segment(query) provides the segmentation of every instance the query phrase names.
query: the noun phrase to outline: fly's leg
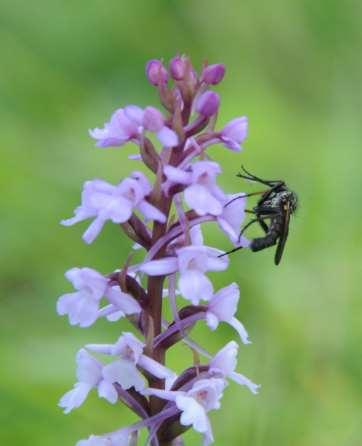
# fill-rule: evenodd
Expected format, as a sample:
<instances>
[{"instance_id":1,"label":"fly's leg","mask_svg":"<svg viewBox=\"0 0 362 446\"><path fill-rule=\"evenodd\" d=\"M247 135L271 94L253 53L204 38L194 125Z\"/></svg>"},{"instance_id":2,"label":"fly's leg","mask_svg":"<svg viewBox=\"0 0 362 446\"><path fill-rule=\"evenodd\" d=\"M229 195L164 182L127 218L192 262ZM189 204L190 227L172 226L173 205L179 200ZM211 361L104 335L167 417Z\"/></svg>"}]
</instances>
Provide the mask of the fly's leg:
<instances>
[{"instance_id":1,"label":"fly's leg","mask_svg":"<svg viewBox=\"0 0 362 446\"><path fill-rule=\"evenodd\" d=\"M238 239L239 243L242 236L246 230L248 228L253 224L258 222L266 234L269 230L269 228L268 226L263 219L259 216L258 216L254 219L253 219L249 222L241 229ZM268 218L267 216L266 218Z\"/></svg>"},{"instance_id":2,"label":"fly's leg","mask_svg":"<svg viewBox=\"0 0 362 446\"><path fill-rule=\"evenodd\" d=\"M244 198L257 195L261 195L265 193L267 191L257 191L259 192L255 192L244 194L241 195L233 198L228 202L224 205L224 208L228 206L235 201L241 198Z\"/></svg>"},{"instance_id":3,"label":"fly's leg","mask_svg":"<svg viewBox=\"0 0 362 446\"><path fill-rule=\"evenodd\" d=\"M268 233L269 229L268 225L266 224L264 220L259 217L258 216L257 220L262 228L266 234Z\"/></svg>"},{"instance_id":4,"label":"fly's leg","mask_svg":"<svg viewBox=\"0 0 362 446\"><path fill-rule=\"evenodd\" d=\"M240 173L236 176L246 179L264 184L272 188L273 189L278 187L282 185L284 185L284 181L280 180L264 180L252 174L246 170L244 166L242 166L242 169L245 174L246 172L246 176Z\"/></svg>"},{"instance_id":5,"label":"fly's leg","mask_svg":"<svg viewBox=\"0 0 362 446\"><path fill-rule=\"evenodd\" d=\"M256 219L253 219L244 226L240 232L239 237L238 241L239 240L240 241L241 236L242 236L246 229L252 225L253 224L259 221L259 218L254 218Z\"/></svg>"}]
</instances>

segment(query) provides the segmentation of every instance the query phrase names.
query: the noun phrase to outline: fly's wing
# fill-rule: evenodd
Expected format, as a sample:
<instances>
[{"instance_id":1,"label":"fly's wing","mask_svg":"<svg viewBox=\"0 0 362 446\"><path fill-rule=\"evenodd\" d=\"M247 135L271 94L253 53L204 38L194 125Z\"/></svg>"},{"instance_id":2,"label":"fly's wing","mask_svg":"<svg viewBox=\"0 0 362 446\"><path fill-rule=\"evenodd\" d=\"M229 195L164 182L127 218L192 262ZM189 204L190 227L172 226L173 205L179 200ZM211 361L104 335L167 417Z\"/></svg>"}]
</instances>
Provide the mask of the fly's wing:
<instances>
[{"instance_id":1,"label":"fly's wing","mask_svg":"<svg viewBox=\"0 0 362 446\"><path fill-rule=\"evenodd\" d=\"M280 263L283 253L286 241L288 237L289 228L290 216L291 215L290 206L289 202L284 205L283 212L284 210L283 220L280 237L279 238L274 259L275 266L276 265Z\"/></svg>"}]
</instances>

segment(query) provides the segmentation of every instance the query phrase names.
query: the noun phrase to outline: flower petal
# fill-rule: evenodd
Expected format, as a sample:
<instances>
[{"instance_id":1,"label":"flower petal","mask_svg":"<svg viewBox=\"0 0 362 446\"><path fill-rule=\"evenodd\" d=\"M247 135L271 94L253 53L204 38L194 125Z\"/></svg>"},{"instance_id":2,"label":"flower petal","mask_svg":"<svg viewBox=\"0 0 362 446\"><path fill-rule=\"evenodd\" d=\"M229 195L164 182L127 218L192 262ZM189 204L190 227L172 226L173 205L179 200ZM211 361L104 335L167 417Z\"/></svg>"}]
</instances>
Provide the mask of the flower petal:
<instances>
[{"instance_id":1,"label":"flower petal","mask_svg":"<svg viewBox=\"0 0 362 446\"><path fill-rule=\"evenodd\" d=\"M112 404L115 404L118 400L118 394L113 384L105 380L102 380L98 385L98 396L105 399Z\"/></svg>"},{"instance_id":2,"label":"flower petal","mask_svg":"<svg viewBox=\"0 0 362 446\"><path fill-rule=\"evenodd\" d=\"M178 285L181 293L183 297L191 301L194 305L198 305L201 300L207 300L211 299L213 292L213 286L210 280L202 272L195 270L188 270L181 274L180 275Z\"/></svg>"},{"instance_id":3,"label":"flower petal","mask_svg":"<svg viewBox=\"0 0 362 446\"><path fill-rule=\"evenodd\" d=\"M97 217L89 226L85 232L83 234L82 238L87 244L91 244L94 241L101 231L105 223L105 219L102 217Z\"/></svg>"},{"instance_id":4,"label":"flower petal","mask_svg":"<svg viewBox=\"0 0 362 446\"><path fill-rule=\"evenodd\" d=\"M188 187L184 192L185 201L191 209L194 209L197 214L201 216L208 214L215 215L220 215L223 209L222 205L210 192L204 185L195 184Z\"/></svg>"},{"instance_id":5,"label":"flower petal","mask_svg":"<svg viewBox=\"0 0 362 446\"><path fill-rule=\"evenodd\" d=\"M181 395L176 395L176 405L182 412L180 419L180 423L185 426L192 425L197 432L204 433L208 431L210 426L208 418L205 410L194 398Z\"/></svg>"},{"instance_id":6,"label":"flower petal","mask_svg":"<svg viewBox=\"0 0 362 446\"><path fill-rule=\"evenodd\" d=\"M145 217L148 220L155 220L163 224L166 220L166 216L158 209L154 206L149 203L145 200L143 200L137 206L140 211Z\"/></svg>"},{"instance_id":7,"label":"flower petal","mask_svg":"<svg viewBox=\"0 0 362 446\"><path fill-rule=\"evenodd\" d=\"M142 390L145 386L143 378L133 362L121 359L120 359L103 367L102 374L105 380L112 384L116 382L121 385L122 388L126 390L134 386L137 391Z\"/></svg>"},{"instance_id":8,"label":"flower petal","mask_svg":"<svg viewBox=\"0 0 362 446\"><path fill-rule=\"evenodd\" d=\"M169 180L175 183L184 184L182 185L187 185L191 183L191 173L179 168L168 165L167 164L164 168L164 173L168 179Z\"/></svg>"},{"instance_id":9,"label":"flower petal","mask_svg":"<svg viewBox=\"0 0 362 446\"><path fill-rule=\"evenodd\" d=\"M253 394L257 394L259 390L260 386L254 383L249 379L240 373L234 372L229 375L229 376L233 381L241 385L247 386L249 389Z\"/></svg>"},{"instance_id":10,"label":"flower petal","mask_svg":"<svg viewBox=\"0 0 362 446\"><path fill-rule=\"evenodd\" d=\"M157 137L163 146L167 148L174 147L178 145L178 137L176 133L172 130L166 126L163 126L157 133Z\"/></svg>"},{"instance_id":11,"label":"flower petal","mask_svg":"<svg viewBox=\"0 0 362 446\"><path fill-rule=\"evenodd\" d=\"M213 370L220 371L224 376L228 376L230 374L235 370L237 363L238 346L235 341L231 341L223 347L213 358L210 363L210 369Z\"/></svg>"},{"instance_id":12,"label":"flower petal","mask_svg":"<svg viewBox=\"0 0 362 446\"><path fill-rule=\"evenodd\" d=\"M162 259L156 260L152 260L140 265L139 270L151 276L158 276L170 274L176 272L178 268L178 265L176 257L167 257Z\"/></svg>"},{"instance_id":13,"label":"flower petal","mask_svg":"<svg viewBox=\"0 0 362 446\"><path fill-rule=\"evenodd\" d=\"M102 366L98 360L97 360L91 355L83 348L77 352L76 358L77 366L77 370L76 375L79 382L87 383L92 386L95 386L98 382L100 378L101 374Z\"/></svg>"},{"instance_id":14,"label":"flower petal","mask_svg":"<svg viewBox=\"0 0 362 446\"><path fill-rule=\"evenodd\" d=\"M73 409L77 408L82 405L92 387L92 386L86 383L76 383L73 389L64 394L60 400L58 404L60 407L64 409L64 413L66 414L70 413Z\"/></svg>"},{"instance_id":15,"label":"flower petal","mask_svg":"<svg viewBox=\"0 0 362 446\"><path fill-rule=\"evenodd\" d=\"M233 317L232 319L228 321L229 325L231 325L238 333L240 337L242 342L245 344L249 344L252 342L249 340L249 336L243 324L237 319Z\"/></svg>"}]
</instances>

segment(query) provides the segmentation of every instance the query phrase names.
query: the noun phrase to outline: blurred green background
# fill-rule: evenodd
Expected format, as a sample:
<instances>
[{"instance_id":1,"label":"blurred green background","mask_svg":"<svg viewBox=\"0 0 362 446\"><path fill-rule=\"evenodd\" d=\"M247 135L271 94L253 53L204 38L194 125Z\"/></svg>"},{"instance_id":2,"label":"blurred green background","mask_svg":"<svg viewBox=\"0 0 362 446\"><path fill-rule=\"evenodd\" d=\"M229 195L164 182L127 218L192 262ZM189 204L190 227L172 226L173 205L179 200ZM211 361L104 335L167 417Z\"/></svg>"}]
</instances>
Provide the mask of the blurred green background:
<instances>
[{"instance_id":1,"label":"blurred green background","mask_svg":"<svg viewBox=\"0 0 362 446\"><path fill-rule=\"evenodd\" d=\"M94 244L86 247L80 237L88 223L69 228L60 227L59 220L70 216L80 199L82 181L98 176L114 183L138 165L125 157L135 149L96 150L86 129L102 125L114 109L129 103L158 105L156 92L144 79L144 63L152 57L170 59L177 51L190 55L198 68L204 60L227 64L227 76L218 90L222 96L219 126L236 115L248 115L250 122L250 134L241 155L214 148L212 153L225 169L220 181L228 191L253 190L234 176L241 163L264 178L284 178L300 195L300 209L292 224L284 259L278 268L273 265L273 249L259 253L239 252L233 256L228 272L216 276L217 287L235 280L240 284L241 296L238 315L247 327L254 344L240 348L239 370L263 386L257 397L231 383L225 394L222 409L212 414L216 445L353 446L362 445L362 301L361 297L362 99L362 3L352 0L216 1L107 0L49 1L0 0L0 84L1 174L0 237L1 241L0 380L0 445L53 446L74 445L78 439L115 429L136 419L126 409L109 405L92 394L85 405L66 417L57 406L58 398L74 384L75 376L74 353L86 342L114 342L121 329L130 329L126 323L110 324L101 321L89 329L73 328L55 313L56 297L72 289L62 274L72 266L91 266L105 273L123 264L130 246L115 225L108 224ZM224 324L216 334L199 327L194 335L213 353L236 334ZM170 354L170 364L177 370L192 360L188 349L181 347ZM213 245L226 249L230 245L224 236L211 231ZM186 445L200 445L200 437L190 433Z\"/></svg>"}]
</instances>

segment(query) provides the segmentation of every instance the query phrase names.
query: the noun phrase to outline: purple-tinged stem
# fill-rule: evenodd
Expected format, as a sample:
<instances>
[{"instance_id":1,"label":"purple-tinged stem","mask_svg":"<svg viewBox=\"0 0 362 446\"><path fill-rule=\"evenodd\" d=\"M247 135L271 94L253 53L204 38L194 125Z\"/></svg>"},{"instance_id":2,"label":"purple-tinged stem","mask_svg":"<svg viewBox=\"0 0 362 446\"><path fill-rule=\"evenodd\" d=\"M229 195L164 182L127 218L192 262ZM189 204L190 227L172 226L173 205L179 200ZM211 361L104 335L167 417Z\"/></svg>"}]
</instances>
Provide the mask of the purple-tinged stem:
<instances>
[{"instance_id":1,"label":"purple-tinged stem","mask_svg":"<svg viewBox=\"0 0 362 446\"><path fill-rule=\"evenodd\" d=\"M201 320L205 318L205 312L199 312L180 320L176 323L172 325L166 330L161 334L155 338L154 343L154 348L156 348L164 342L170 337L176 333L181 331L197 322L197 321Z\"/></svg>"}]
</instances>

